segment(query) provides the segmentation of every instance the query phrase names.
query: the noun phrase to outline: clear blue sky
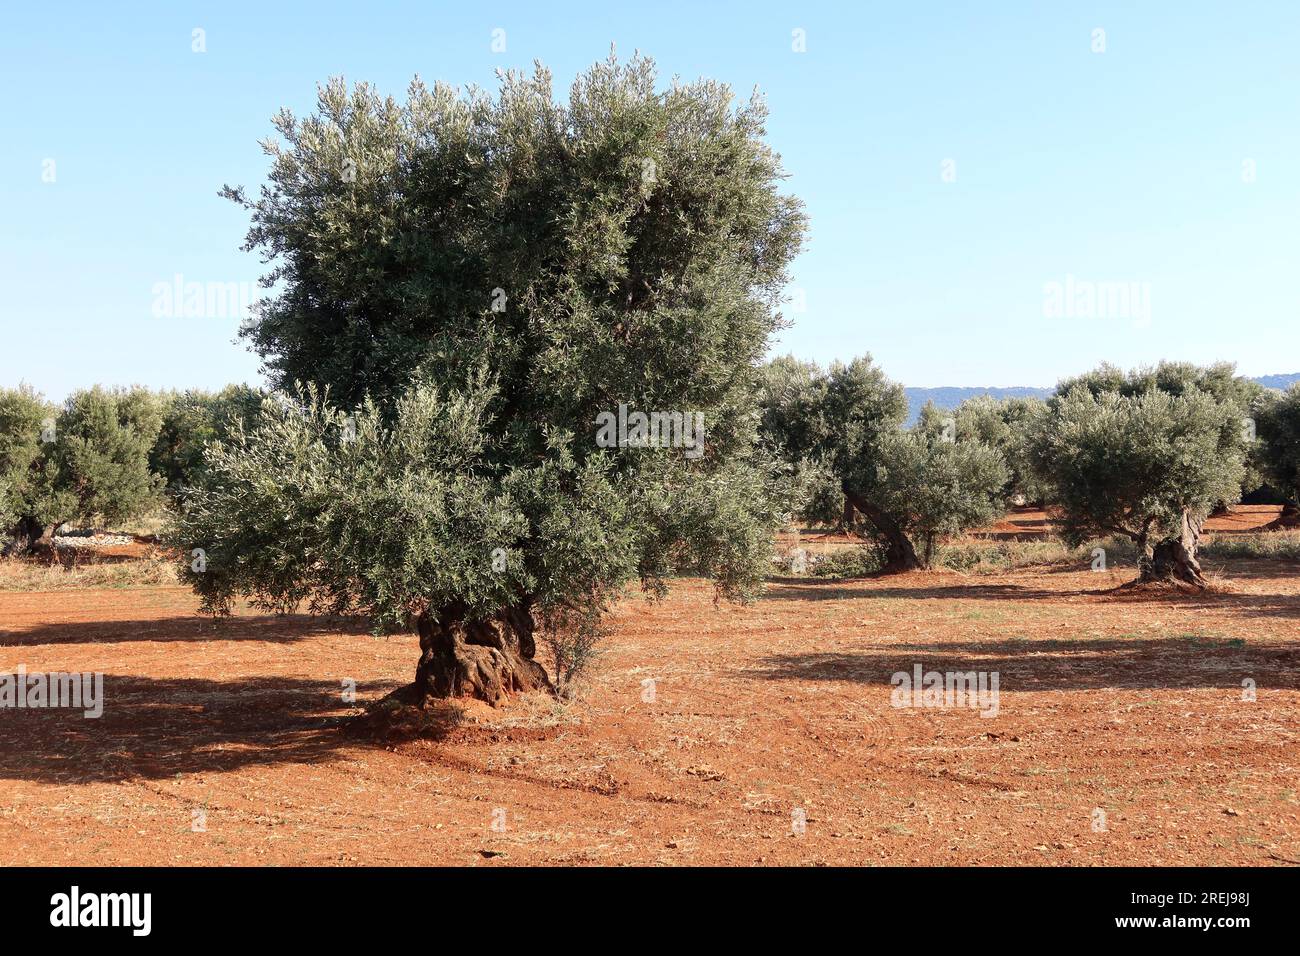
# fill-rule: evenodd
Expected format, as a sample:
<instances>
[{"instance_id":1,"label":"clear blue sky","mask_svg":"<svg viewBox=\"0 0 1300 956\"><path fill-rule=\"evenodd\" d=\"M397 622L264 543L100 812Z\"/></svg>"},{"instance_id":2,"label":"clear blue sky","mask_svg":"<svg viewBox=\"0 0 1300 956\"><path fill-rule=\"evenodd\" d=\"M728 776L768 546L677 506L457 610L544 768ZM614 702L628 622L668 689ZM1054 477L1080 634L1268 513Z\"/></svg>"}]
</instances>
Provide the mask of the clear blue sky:
<instances>
[{"instance_id":1,"label":"clear blue sky","mask_svg":"<svg viewBox=\"0 0 1300 956\"><path fill-rule=\"evenodd\" d=\"M811 239L793 274L807 304L777 347L820 361L871 351L892 377L911 385L1043 385L1107 359L1126 366L1163 359L1233 360L1248 374L1300 371L1300 4L1292 2L703 3L263 3L8 4L0 40L0 68L5 90L0 157L0 386L26 380L52 397L94 382L180 387L258 380L256 358L234 341L237 319L153 316L156 282L253 282L262 270L255 256L239 252L247 221L216 192L224 182L257 187L267 166L259 147L277 107L310 110L317 82L338 73L400 95L412 76L492 87L495 69L546 62L564 94L571 76L616 45L621 54L638 49L658 59L664 77L707 75L769 96L771 137L812 217ZM1082 282L1135 282L1150 291L1150 317L1046 316L1044 285L1069 277ZM506 30L506 53L491 52L493 28ZM191 52L195 27L205 30L206 53ZM791 50L794 29L806 30L806 53ZM1094 28L1105 30L1105 53L1092 52ZM944 160L954 160L955 182L943 181Z\"/></svg>"}]
</instances>

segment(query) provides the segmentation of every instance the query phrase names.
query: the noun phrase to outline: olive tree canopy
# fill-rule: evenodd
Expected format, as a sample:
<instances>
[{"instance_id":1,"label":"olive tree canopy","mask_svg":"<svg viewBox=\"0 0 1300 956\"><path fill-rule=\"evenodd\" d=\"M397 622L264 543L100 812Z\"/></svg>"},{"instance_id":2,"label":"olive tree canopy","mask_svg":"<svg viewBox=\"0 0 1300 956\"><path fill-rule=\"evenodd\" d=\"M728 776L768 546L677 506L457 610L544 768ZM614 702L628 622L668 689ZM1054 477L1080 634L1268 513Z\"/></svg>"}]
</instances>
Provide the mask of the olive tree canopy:
<instances>
[{"instance_id":1,"label":"olive tree canopy","mask_svg":"<svg viewBox=\"0 0 1300 956\"><path fill-rule=\"evenodd\" d=\"M1141 551L1141 581L1169 581L1201 589L1207 584L1196 556L1202 525L1211 510L1221 502L1239 500L1249 434L1245 412L1250 393L1233 379L1230 366L1197 367L1183 364L1165 364L1153 369L1142 369L1126 374L1107 366L1085 376L1063 382L1052 399L1033 449L1034 466L1047 484L1063 537L1072 545L1114 533L1130 538Z\"/></svg>"},{"instance_id":2,"label":"olive tree canopy","mask_svg":"<svg viewBox=\"0 0 1300 956\"><path fill-rule=\"evenodd\" d=\"M206 478L174 530L175 541L206 559L185 572L213 610L243 594L281 608L305 599L330 610L363 610L383 630L411 626L421 635L414 697L469 695L495 701L506 693L550 683L534 657L536 628L590 628L613 595L634 580L655 591L676 572L706 573L728 596L745 596L761 582L778 514L769 494L774 470L755 453L757 368L779 323L778 300L805 227L800 203L783 192L781 162L764 141L765 108L760 98L737 104L727 86L709 81L660 85L649 59L618 63L612 56L576 79L565 102L554 99L548 71L501 74L498 94L413 82L403 103L335 79L320 89L318 109L306 118L278 115L269 181L255 198L227 187L253 219L247 243L274 264L267 283L275 292L244 332L283 395L265 406L260 423L209 454Z\"/></svg>"},{"instance_id":3,"label":"olive tree canopy","mask_svg":"<svg viewBox=\"0 0 1300 956\"><path fill-rule=\"evenodd\" d=\"M162 424L162 405L156 396L143 388L103 388L98 386L72 393L60 408L49 404L28 387L0 391L0 528L6 553L20 553L41 539L48 539L62 522L97 519L118 524L140 516L156 508L161 481L149 469L149 452Z\"/></svg>"}]
</instances>

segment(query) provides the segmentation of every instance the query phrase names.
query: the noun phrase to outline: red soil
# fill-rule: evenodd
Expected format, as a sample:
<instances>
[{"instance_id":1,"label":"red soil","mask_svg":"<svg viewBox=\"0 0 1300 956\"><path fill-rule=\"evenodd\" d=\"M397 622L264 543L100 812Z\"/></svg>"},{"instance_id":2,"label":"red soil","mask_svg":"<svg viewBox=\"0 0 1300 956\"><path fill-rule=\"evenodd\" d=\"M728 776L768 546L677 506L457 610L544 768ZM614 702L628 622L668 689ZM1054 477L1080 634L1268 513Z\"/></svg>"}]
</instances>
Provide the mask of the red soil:
<instances>
[{"instance_id":1,"label":"red soil","mask_svg":"<svg viewBox=\"0 0 1300 956\"><path fill-rule=\"evenodd\" d=\"M341 681L354 678L361 704L409 680L415 661L414 638L375 639L349 624L243 613L221 624L195 617L195 598L181 588L0 594L0 670L103 671L108 704L98 721L59 710L0 710L0 857L13 863L58 864L1012 864L1278 864L1300 861L1300 568L1254 560L1219 568L1230 591L1196 598L1106 595L1132 572L1044 571L971 578L948 572L846 582L785 581L749 608L716 604L702 582L680 581L662 605L629 599L616 613L614 634L583 699L562 708L543 698L520 698L499 709L473 706L439 738L381 746L349 734L342 719L359 711L340 699ZM895 709L889 675L920 663L925 669L999 671L1001 696L996 718L965 709ZM1257 701L1243 701L1242 679L1255 681ZM192 831L195 809L206 812L206 832ZM806 833L791 832L797 810L806 814Z\"/></svg>"}]
</instances>

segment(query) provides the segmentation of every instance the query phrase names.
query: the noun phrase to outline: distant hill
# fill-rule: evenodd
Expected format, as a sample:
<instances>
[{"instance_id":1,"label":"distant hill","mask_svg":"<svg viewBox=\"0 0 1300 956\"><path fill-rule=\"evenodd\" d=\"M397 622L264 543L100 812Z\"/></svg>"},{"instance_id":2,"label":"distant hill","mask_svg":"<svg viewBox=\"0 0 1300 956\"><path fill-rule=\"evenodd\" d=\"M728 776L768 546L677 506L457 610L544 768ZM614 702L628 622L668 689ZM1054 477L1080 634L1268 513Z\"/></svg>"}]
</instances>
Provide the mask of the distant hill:
<instances>
[{"instance_id":1,"label":"distant hill","mask_svg":"<svg viewBox=\"0 0 1300 956\"><path fill-rule=\"evenodd\" d=\"M1300 381L1300 373L1291 373L1289 374L1279 374L1263 376L1253 379L1257 382L1266 387L1281 390L1286 390L1293 384Z\"/></svg>"},{"instance_id":2,"label":"distant hill","mask_svg":"<svg viewBox=\"0 0 1300 956\"><path fill-rule=\"evenodd\" d=\"M905 388L909 411L907 423L909 426L917 420L920 410L928 402L932 401L937 406L944 409L953 409L965 400L987 394L997 399L1031 397L1045 398L1053 394L1054 388L1024 387L961 387Z\"/></svg>"},{"instance_id":3,"label":"distant hill","mask_svg":"<svg viewBox=\"0 0 1300 956\"><path fill-rule=\"evenodd\" d=\"M931 388L909 387L905 388L909 411L907 423L910 427L917 420L920 411L927 401L933 401L939 408L952 409L967 399L983 395L989 395L995 398L1028 397L1046 398L1055 392L1053 387L1014 386L1010 387L935 387ZM1269 388L1285 390L1292 384L1300 381L1300 372L1256 377L1255 381Z\"/></svg>"}]
</instances>

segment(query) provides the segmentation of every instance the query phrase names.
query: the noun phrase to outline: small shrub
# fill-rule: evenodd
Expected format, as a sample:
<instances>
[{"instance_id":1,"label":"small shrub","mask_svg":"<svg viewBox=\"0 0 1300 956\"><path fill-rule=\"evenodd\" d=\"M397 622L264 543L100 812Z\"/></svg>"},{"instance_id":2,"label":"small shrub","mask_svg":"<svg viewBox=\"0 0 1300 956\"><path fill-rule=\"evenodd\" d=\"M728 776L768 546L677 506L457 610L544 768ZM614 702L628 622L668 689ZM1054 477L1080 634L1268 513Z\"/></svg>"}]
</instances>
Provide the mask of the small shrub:
<instances>
[{"instance_id":1,"label":"small shrub","mask_svg":"<svg viewBox=\"0 0 1300 956\"><path fill-rule=\"evenodd\" d=\"M598 645L610 632L603 624L599 613L563 608L544 614L537 634L543 646L549 650L553 659L556 691L561 697L568 698L572 696L579 681L589 675L600 653Z\"/></svg>"},{"instance_id":2,"label":"small shrub","mask_svg":"<svg viewBox=\"0 0 1300 956\"><path fill-rule=\"evenodd\" d=\"M884 564L879 548L869 545L847 549L842 549L823 556L821 560L809 566L809 572L813 577L835 579L864 577L879 572Z\"/></svg>"}]
</instances>

